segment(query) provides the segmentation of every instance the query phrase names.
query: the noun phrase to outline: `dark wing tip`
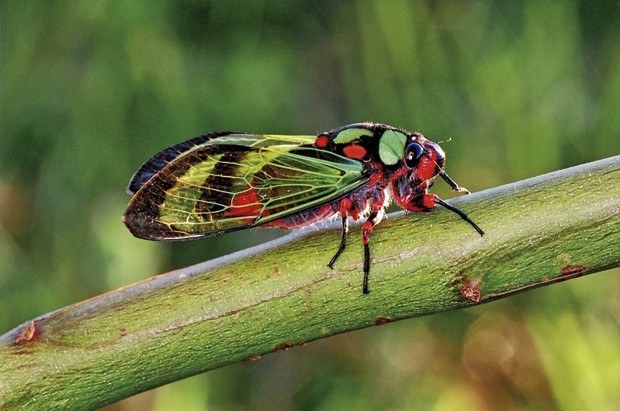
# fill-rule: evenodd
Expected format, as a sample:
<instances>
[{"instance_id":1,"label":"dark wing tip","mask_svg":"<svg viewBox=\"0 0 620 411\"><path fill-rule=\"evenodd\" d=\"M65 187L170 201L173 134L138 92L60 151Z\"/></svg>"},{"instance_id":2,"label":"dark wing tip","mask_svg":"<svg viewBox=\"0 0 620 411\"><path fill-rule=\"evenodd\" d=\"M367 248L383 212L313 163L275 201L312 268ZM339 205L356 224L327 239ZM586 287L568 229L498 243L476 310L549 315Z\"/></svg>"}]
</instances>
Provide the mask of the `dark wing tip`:
<instances>
[{"instance_id":1,"label":"dark wing tip","mask_svg":"<svg viewBox=\"0 0 620 411\"><path fill-rule=\"evenodd\" d=\"M170 226L153 219L143 213L137 212L129 207L123 216L122 221L133 236L141 239L155 241L181 241L189 239L188 233L176 230L172 230Z\"/></svg>"},{"instance_id":2,"label":"dark wing tip","mask_svg":"<svg viewBox=\"0 0 620 411\"><path fill-rule=\"evenodd\" d=\"M129 205L121 219L123 223L134 237L146 240L156 241L173 242L190 240L207 237L219 234L220 233L193 233L174 228L173 226L162 222L145 210L143 210L132 201Z\"/></svg>"},{"instance_id":3,"label":"dark wing tip","mask_svg":"<svg viewBox=\"0 0 620 411\"><path fill-rule=\"evenodd\" d=\"M147 215L136 210L130 204L123 216L122 221L132 235L138 238L149 240L159 240L164 231L169 230L165 225L154 220Z\"/></svg>"},{"instance_id":4,"label":"dark wing tip","mask_svg":"<svg viewBox=\"0 0 620 411\"><path fill-rule=\"evenodd\" d=\"M140 167L132 177L126 190L128 194L133 195L137 193L139 189L170 162L186 153L196 146L204 143L209 140L220 137L237 133L235 132L225 131L223 132L216 132L200 136L174 145L161 151L153 156Z\"/></svg>"}]
</instances>

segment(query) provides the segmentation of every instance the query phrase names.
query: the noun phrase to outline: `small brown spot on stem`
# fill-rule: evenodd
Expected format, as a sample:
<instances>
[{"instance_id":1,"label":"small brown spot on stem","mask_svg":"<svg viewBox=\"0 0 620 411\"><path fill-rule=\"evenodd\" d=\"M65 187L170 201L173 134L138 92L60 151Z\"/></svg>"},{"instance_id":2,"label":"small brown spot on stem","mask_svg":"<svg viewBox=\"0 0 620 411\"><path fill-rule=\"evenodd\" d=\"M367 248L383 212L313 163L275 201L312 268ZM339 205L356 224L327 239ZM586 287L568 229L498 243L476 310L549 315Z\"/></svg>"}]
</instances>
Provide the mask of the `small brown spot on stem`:
<instances>
[{"instance_id":1,"label":"small brown spot on stem","mask_svg":"<svg viewBox=\"0 0 620 411\"><path fill-rule=\"evenodd\" d=\"M37 321L31 321L26 328L23 329L18 336L15 341L15 345L21 345L29 342L38 340L40 338L42 331L37 325Z\"/></svg>"},{"instance_id":2,"label":"small brown spot on stem","mask_svg":"<svg viewBox=\"0 0 620 411\"><path fill-rule=\"evenodd\" d=\"M463 284L459 292L462 297L470 301L477 303L480 301L481 295L481 291L479 285L479 280L470 279L466 279Z\"/></svg>"},{"instance_id":3,"label":"small brown spot on stem","mask_svg":"<svg viewBox=\"0 0 620 411\"><path fill-rule=\"evenodd\" d=\"M388 317L378 317L374 322L375 325L383 325L392 322L392 320Z\"/></svg>"},{"instance_id":4,"label":"small brown spot on stem","mask_svg":"<svg viewBox=\"0 0 620 411\"><path fill-rule=\"evenodd\" d=\"M284 342L279 344L274 347L274 351L278 351L287 350L295 345L291 342Z\"/></svg>"},{"instance_id":5,"label":"small brown spot on stem","mask_svg":"<svg viewBox=\"0 0 620 411\"><path fill-rule=\"evenodd\" d=\"M118 332L120 337L123 337L127 335L127 330L124 328L119 328Z\"/></svg>"},{"instance_id":6,"label":"small brown spot on stem","mask_svg":"<svg viewBox=\"0 0 620 411\"><path fill-rule=\"evenodd\" d=\"M563 276L567 276L576 277L581 275L585 272L586 268L585 266L581 265L568 265L561 269L560 274Z\"/></svg>"},{"instance_id":7,"label":"small brown spot on stem","mask_svg":"<svg viewBox=\"0 0 620 411\"><path fill-rule=\"evenodd\" d=\"M248 356L248 360L252 361L256 361L260 359L261 357L262 359L262 355L254 355L249 357Z\"/></svg>"}]
</instances>

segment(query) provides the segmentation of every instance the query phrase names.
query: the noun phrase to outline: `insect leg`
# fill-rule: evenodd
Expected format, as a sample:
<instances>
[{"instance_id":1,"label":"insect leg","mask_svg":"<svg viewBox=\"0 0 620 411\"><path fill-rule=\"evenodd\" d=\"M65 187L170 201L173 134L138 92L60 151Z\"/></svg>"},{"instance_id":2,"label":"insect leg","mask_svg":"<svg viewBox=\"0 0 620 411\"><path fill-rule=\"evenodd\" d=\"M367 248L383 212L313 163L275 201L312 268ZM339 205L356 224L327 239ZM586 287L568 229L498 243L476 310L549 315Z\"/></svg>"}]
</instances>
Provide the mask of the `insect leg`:
<instances>
[{"instance_id":1,"label":"insect leg","mask_svg":"<svg viewBox=\"0 0 620 411\"><path fill-rule=\"evenodd\" d=\"M337 259L344 250L346 247L346 239L348 231L348 216L345 214L342 218L342 234L341 239L338 250L337 251L328 264L328 267L333 269L333 265L336 261Z\"/></svg>"},{"instance_id":2,"label":"insect leg","mask_svg":"<svg viewBox=\"0 0 620 411\"><path fill-rule=\"evenodd\" d=\"M368 295L369 291L368 283L369 281L370 261L370 255L369 238L375 225L377 225L382 219L384 215L385 201L385 196L383 192L378 192L379 196L373 200L372 205L371 212L366 221L362 227L362 240L364 248L364 255L363 270L364 274L363 283L363 293Z\"/></svg>"},{"instance_id":3,"label":"insect leg","mask_svg":"<svg viewBox=\"0 0 620 411\"><path fill-rule=\"evenodd\" d=\"M475 228L478 233L482 236L484 235L484 234L483 230L474 223L467 215L467 214L458 208L447 203L436 196L435 197L435 203L440 205L448 209L449 210L454 212L459 215L462 219L466 221Z\"/></svg>"},{"instance_id":4,"label":"insect leg","mask_svg":"<svg viewBox=\"0 0 620 411\"><path fill-rule=\"evenodd\" d=\"M333 265L346 247L346 239L348 231L348 214L353 206L352 200L345 198L340 201L340 212L342 220L342 234L340 243L337 251L328 264L328 267L333 269Z\"/></svg>"},{"instance_id":5,"label":"insect leg","mask_svg":"<svg viewBox=\"0 0 620 411\"><path fill-rule=\"evenodd\" d=\"M364 274L363 283L363 293L368 295L369 291L368 283L370 267L370 255L369 238L374 226L382 219L383 213L382 209L378 211L373 210L366 221L362 227L362 240L364 248L364 253L363 270Z\"/></svg>"},{"instance_id":6,"label":"insect leg","mask_svg":"<svg viewBox=\"0 0 620 411\"><path fill-rule=\"evenodd\" d=\"M370 267L370 258L369 237L375 224L373 223L371 219L375 213L372 213L364 224L362 228L362 239L364 250L364 255L363 270L364 274L363 281L363 293L368 295L369 291L368 282Z\"/></svg>"},{"instance_id":7,"label":"insect leg","mask_svg":"<svg viewBox=\"0 0 620 411\"><path fill-rule=\"evenodd\" d=\"M440 170L439 174L444 181L451 187L453 191L462 192L467 194L471 194L470 193L466 188L461 187L450 177L444 172Z\"/></svg>"},{"instance_id":8,"label":"insect leg","mask_svg":"<svg viewBox=\"0 0 620 411\"><path fill-rule=\"evenodd\" d=\"M469 218L465 212L454 206L449 204L442 200L434 194L426 193L405 198L405 200L396 198L402 206L409 211L418 212L423 212L432 210L438 204L451 211L459 215L464 220L474 227L474 228L482 237L484 234L483 230L479 227Z\"/></svg>"}]
</instances>

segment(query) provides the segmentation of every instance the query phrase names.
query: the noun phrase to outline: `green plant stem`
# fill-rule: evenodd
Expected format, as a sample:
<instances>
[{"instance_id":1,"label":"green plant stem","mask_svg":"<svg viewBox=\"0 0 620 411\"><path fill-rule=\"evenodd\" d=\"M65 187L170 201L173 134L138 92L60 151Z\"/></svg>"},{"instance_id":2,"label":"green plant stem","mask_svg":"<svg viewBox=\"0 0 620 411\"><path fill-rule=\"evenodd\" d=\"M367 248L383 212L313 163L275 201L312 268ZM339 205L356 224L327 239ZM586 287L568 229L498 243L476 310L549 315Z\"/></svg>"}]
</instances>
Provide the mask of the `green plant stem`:
<instances>
[{"instance_id":1,"label":"green plant stem","mask_svg":"<svg viewBox=\"0 0 620 411\"><path fill-rule=\"evenodd\" d=\"M76 409L95 408L148 389L208 370L335 334L405 318L468 307L532 288L620 266L620 155L449 201L463 209L487 232L483 238L456 215L440 207L430 213L392 215L373 231L371 245L372 261L369 296L361 294L362 256L359 227L351 229L348 247L331 270L326 266L340 239L337 229L305 230L256 248L156 277L52 312L22 325L0 337L0 408Z\"/></svg>"}]
</instances>

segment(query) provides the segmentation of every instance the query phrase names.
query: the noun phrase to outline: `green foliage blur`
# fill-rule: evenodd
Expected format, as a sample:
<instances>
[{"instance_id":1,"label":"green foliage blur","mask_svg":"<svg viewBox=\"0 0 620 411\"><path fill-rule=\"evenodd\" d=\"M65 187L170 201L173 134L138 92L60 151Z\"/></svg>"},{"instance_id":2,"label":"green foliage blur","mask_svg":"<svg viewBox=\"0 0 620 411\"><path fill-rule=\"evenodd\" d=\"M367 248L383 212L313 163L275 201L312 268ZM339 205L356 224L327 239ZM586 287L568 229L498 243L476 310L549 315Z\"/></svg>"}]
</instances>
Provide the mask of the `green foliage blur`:
<instances>
[{"instance_id":1,"label":"green foliage blur","mask_svg":"<svg viewBox=\"0 0 620 411\"><path fill-rule=\"evenodd\" d=\"M152 154L172 144L210 131L225 130L285 134L313 134L354 122L375 121L422 132L442 144L448 155L447 171L458 183L475 191L620 153L620 7L618 2L563 1L459 2L411 1L153 1L60 1L30 2L3 0L0 6L0 334L35 316L145 278L266 241L278 233L263 229L181 244L153 243L133 238L119 221L129 198L123 191L133 172ZM372 409L609 409L620 407L620 271L614 270L543 288L480 307L395 323L338 336L184 380L112 405L108 410ZM452 195L440 182L434 191L447 198Z\"/></svg>"}]
</instances>

